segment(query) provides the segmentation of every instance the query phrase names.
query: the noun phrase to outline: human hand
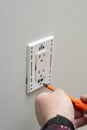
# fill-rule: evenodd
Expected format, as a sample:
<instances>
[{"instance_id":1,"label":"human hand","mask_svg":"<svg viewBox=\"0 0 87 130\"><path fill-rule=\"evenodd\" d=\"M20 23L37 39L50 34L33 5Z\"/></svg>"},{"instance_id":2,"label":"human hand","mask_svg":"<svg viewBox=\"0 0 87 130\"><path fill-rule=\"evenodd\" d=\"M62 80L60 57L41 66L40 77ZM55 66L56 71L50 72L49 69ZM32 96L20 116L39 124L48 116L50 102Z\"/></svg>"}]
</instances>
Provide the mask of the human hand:
<instances>
[{"instance_id":1,"label":"human hand","mask_svg":"<svg viewBox=\"0 0 87 130\"><path fill-rule=\"evenodd\" d=\"M53 117L54 117L59 114L60 115L61 115L67 118L68 119L74 124L74 108L72 103L70 99L62 89L59 89L53 92L48 93L46 92L39 95L37 97L35 101L35 109L37 118L39 123L42 128L46 122Z\"/></svg>"},{"instance_id":2,"label":"human hand","mask_svg":"<svg viewBox=\"0 0 87 130\"><path fill-rule=\"evenodd\" d=\"M75 110L75 124L76 128L78 128L87 124L87 115L80 111ZM80 96L80 99L83 101L81 102L87 103L87 95L82 95L84 96Z\"/></svg>"},{"instance_id":3,"label":"human hand","mask_svg":"<svg viewBox=\"0 0 87 130\"><path fill-rule=\"evenodd\" d=\"M39 123L41 127L51 118L57 115L58 114L59 114L67 118L73 123L75 128L78 128L87 124L87 118L86 114L85 116L83 112L79 111L74 108L73 107L73 106L70 100L62 89L59 89L54 92L50 93L45 92L47 93L43 93L39 95L38 95L35 101L35 109L37 118ZM85 95L83 96L80 97L80 98L83 102L87 103L87 96Z\"/></svg>"}]
</instances>

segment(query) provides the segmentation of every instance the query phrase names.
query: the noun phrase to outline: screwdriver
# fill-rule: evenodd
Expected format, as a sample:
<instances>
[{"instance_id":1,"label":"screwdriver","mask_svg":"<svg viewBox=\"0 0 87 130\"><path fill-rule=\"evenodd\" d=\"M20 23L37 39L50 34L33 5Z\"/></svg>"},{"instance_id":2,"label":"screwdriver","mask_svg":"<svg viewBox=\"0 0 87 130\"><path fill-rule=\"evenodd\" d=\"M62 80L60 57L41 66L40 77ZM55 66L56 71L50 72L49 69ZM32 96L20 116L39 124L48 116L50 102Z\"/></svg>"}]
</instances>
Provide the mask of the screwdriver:
<instances>
[{"instance_id":1,"label":"screwdriver","mask_svg":"<svg viewBox=\"0 0 87 130\"><path fill-rule=\"evenodd\" d=\"M83 101L79 98L73 98L72 96L68 95L74 106L77 110L82 111L82 112L87 114L87 103L81 102ZM49 90L54 91L56 90L56 88L48 84L45 84L44 82L43 86L47 87Z\"/></svg>"}]
</instances>

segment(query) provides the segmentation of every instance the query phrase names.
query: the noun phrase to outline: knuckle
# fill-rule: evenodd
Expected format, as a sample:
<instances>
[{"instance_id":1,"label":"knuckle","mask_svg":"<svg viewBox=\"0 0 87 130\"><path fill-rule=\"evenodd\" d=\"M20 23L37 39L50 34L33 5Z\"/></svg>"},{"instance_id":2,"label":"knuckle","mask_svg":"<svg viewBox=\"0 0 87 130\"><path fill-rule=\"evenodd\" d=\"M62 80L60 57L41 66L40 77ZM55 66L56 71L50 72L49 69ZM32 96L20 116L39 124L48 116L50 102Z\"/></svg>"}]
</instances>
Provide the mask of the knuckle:
<instances>
[{"instance_id":1,"label":"knuckle","mask_svg":"<svg viewBox=\"0 0 87 130\"><path fill-rule=\"evenodd\" d=\"M35 103L37 103L43 100L44 98L45 100L45 97L49 94L46 92L44 92L40 94L35 98Z\"/></svg>"},{"instance_id":2,"label":"knuckle","mask_svg":"<svg viewBox=\"0 0 87 130\"><path fill-rule=\"evenodd\" d=\"M59 91L63 92L63 89L62 88L58 88L58 92Z\"/></svg>"},{"instance_id":3,"label":"knuckle","mask_svg":"<svg viewBox=\"0 0 87 130\"><path fill-rule=\"evenodd\" d=\"M64 90L62 88L58 88L56 91L59 93L64 93Z\"/></svg>"}]
</instances>

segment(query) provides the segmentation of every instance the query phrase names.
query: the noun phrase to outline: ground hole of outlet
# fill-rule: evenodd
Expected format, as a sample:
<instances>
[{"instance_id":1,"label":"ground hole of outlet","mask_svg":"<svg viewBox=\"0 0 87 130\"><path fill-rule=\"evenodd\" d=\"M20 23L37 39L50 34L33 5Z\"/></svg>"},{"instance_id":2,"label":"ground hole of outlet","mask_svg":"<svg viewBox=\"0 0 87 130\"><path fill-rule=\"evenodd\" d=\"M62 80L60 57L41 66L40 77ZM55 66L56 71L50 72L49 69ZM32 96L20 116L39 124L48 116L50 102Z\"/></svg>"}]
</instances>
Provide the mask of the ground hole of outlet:
<instances>
[{"instance_id":1,"label":"ground hole of outlet","mask_svg":"<svg viewBox=\"0 0 87 130\"><path fill-rule=\"evenodd\" d=\"M38 80L38 83L40 83L40 80Z\"/></svg>"},{"instance_id":2,"label":"ground hole of outlet","mask_svg":"<svg viewBox=\"0 0 87 130\"><path fill-rule=\"evenodd\" d=\"M43 60L40 61L43 62Z\"/></svg>"}]
</instances>

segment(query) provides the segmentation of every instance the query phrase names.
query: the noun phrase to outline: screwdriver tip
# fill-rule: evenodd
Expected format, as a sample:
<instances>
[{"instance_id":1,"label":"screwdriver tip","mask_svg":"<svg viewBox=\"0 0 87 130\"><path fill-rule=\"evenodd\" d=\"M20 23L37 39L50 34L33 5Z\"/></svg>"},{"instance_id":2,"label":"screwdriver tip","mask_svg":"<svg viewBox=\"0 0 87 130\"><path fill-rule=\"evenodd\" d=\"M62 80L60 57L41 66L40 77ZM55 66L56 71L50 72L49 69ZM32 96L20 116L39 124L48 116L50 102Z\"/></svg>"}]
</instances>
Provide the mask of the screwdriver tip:
<instances>
[{"instance_id":1,"label":"screwdriver tip","mask_svg":"<svg viewBox=\"0 0 87 130\"><path fill-rule=\"evenodd\" d=\"M47 87L49 85L44 83L43 82L43 86Z\"/></svg>"}]
</instances>

